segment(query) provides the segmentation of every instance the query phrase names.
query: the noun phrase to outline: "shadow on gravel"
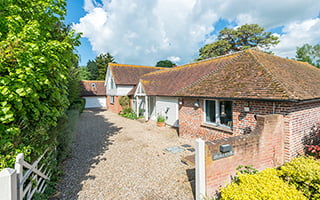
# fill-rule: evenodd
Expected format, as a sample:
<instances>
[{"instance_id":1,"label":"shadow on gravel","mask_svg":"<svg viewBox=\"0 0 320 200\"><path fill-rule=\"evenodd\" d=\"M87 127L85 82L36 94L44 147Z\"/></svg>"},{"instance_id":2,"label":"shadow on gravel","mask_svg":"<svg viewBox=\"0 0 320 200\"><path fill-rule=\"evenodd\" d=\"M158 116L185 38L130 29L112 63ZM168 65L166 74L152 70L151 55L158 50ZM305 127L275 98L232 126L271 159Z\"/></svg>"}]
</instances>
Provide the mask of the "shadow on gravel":
<instances>
[{"instance_id":1,"label":"shadow on gravel","mask_svg":"<svg viewBox=\"0 0 320 200\"><path fill-rule=\"evenodd\" d=\"M82 188L83 186L82 181L90 179L95 179L95 176L89 176L87 173L99 163L106 159L101 157L105 151L107 151L114 141L109 138L118 133L122 129L109 122L103 115L103 109L88 109L83 112L80 117L76 131L75 136L72 153L63 163L63 174L61 182L58 185L58 194L55 198L51 198L51 200L73 200L78 199L78 193Z\"/></svg>"},{"instance_id":2,"label":"shadow on gravel","mask_svg":"<svg viewBox=\"0 0 320 200\"><path fill-rule=\"evenodd\" d=\"M196 199L195 196L196 198L195 189L195 168L191 168L193 169L187 169L186 171L188 178L188 180L192 189L192 191L194 199Z\"/></svg>"}]
</instances>

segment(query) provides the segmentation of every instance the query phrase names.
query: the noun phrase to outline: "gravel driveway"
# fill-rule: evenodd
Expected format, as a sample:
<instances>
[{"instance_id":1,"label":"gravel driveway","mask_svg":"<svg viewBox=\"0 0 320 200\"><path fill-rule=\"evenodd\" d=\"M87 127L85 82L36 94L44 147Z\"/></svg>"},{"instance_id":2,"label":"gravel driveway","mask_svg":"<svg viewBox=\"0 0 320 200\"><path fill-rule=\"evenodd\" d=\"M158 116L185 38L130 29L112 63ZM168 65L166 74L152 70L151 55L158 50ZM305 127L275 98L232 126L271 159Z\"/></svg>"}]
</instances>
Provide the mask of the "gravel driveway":
<instances>
[{"instance_id":1,"label":"gravel driveway","mask_svg":"<svg viewBox=\"0 0 320 200\"><path fill-rule=\"evenodd\" d=\"M181 162L182 157L193 154L192 149L188 148L184 148L185 144L194 146L194 140L178 138L176 130L168 127L160 128L156 126L155 122L142 123L136 120L131 120L127 119L105 110L86 110L81 115L76 132L76 136L72 155L63 163L64 169L64 175L58 186L58 197L53 198L57 200L72 200L76 199L85 200L149 200L159 199L188 200L194 199L191 185L194 181L194 171L191 166L186 165ZM165 150L166 148L176 146L185 150L183 152L173 153Z\"/></svg>"}]
</instances>

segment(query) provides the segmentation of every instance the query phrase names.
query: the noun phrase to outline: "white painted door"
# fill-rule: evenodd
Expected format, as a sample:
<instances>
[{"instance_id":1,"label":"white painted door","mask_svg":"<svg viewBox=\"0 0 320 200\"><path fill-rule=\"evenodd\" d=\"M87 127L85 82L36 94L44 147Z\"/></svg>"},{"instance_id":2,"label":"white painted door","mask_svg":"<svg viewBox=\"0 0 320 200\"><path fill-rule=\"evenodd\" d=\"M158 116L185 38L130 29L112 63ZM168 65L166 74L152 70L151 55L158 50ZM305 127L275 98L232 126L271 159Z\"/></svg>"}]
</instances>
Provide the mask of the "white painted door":
<instances>
[{"instance_id":1,"label":"white painted door","mask_svg":"<svg viewBox=\"0 0 320 200\"><path fill-rule=\"evenodd\" d=\"M106 107L106 97L84 97L86 100L85 108L97 108Z\"/></svg>"},{"instance_id":2,"label":"white painted door","mask_svg":"<svg viewBox=\"0 0 320 200\"><path fill-rule=\"evenodd\" d=\"M158 115L160 114L166 117L166 123L172 126L178 127L178 98L170 97L156 97L156 114Z\"/></svg>"}]
</instances>

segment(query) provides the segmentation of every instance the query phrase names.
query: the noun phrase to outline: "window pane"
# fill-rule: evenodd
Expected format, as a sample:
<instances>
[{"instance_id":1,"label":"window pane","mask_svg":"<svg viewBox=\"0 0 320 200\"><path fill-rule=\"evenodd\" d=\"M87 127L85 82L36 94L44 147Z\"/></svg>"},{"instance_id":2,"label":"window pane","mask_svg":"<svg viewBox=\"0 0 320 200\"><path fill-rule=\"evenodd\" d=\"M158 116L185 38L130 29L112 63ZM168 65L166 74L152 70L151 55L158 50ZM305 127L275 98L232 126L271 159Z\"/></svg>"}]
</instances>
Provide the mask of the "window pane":
<instances>
[{"instance_id":1,"label":"window pane","mask_svg":"<svg viewBox=\"0 0 320 200\"><path fill-rule=\"evenodd\" d=\"M205 101L205 105L206 111L205 109L206 115L206 122L211 122L215 123L216 122L215 115L215 101L211 101L207 100Z\"/></svg>"},{"instance_id":2,"label":"window pane","mask_svg":"<svg viewBox=\"0 0 320 200\"><path fill-rule=\"evenodd\" d=\"M227 126L232 127L232 101L220 101L220 123Z\"/></svg>"}]
</instances>

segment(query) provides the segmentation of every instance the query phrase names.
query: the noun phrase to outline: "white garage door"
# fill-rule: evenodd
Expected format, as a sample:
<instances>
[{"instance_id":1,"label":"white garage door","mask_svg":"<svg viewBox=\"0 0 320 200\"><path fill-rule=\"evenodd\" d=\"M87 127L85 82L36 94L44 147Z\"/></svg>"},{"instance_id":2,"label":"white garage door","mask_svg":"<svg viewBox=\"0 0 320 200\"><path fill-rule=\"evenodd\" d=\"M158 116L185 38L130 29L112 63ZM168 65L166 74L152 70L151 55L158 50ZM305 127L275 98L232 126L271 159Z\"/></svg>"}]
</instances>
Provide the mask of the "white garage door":
<instances>
[{"instance_id":1,"label":"white garage door","mask_svg":"<svg viewBox=\"0 0 320 200\"><path fill-rule=\"evenodd\" d=\"M85 108L95 108L106 107L106 97L84 97L86 100Z\"/></svg>"}]
</instances>

